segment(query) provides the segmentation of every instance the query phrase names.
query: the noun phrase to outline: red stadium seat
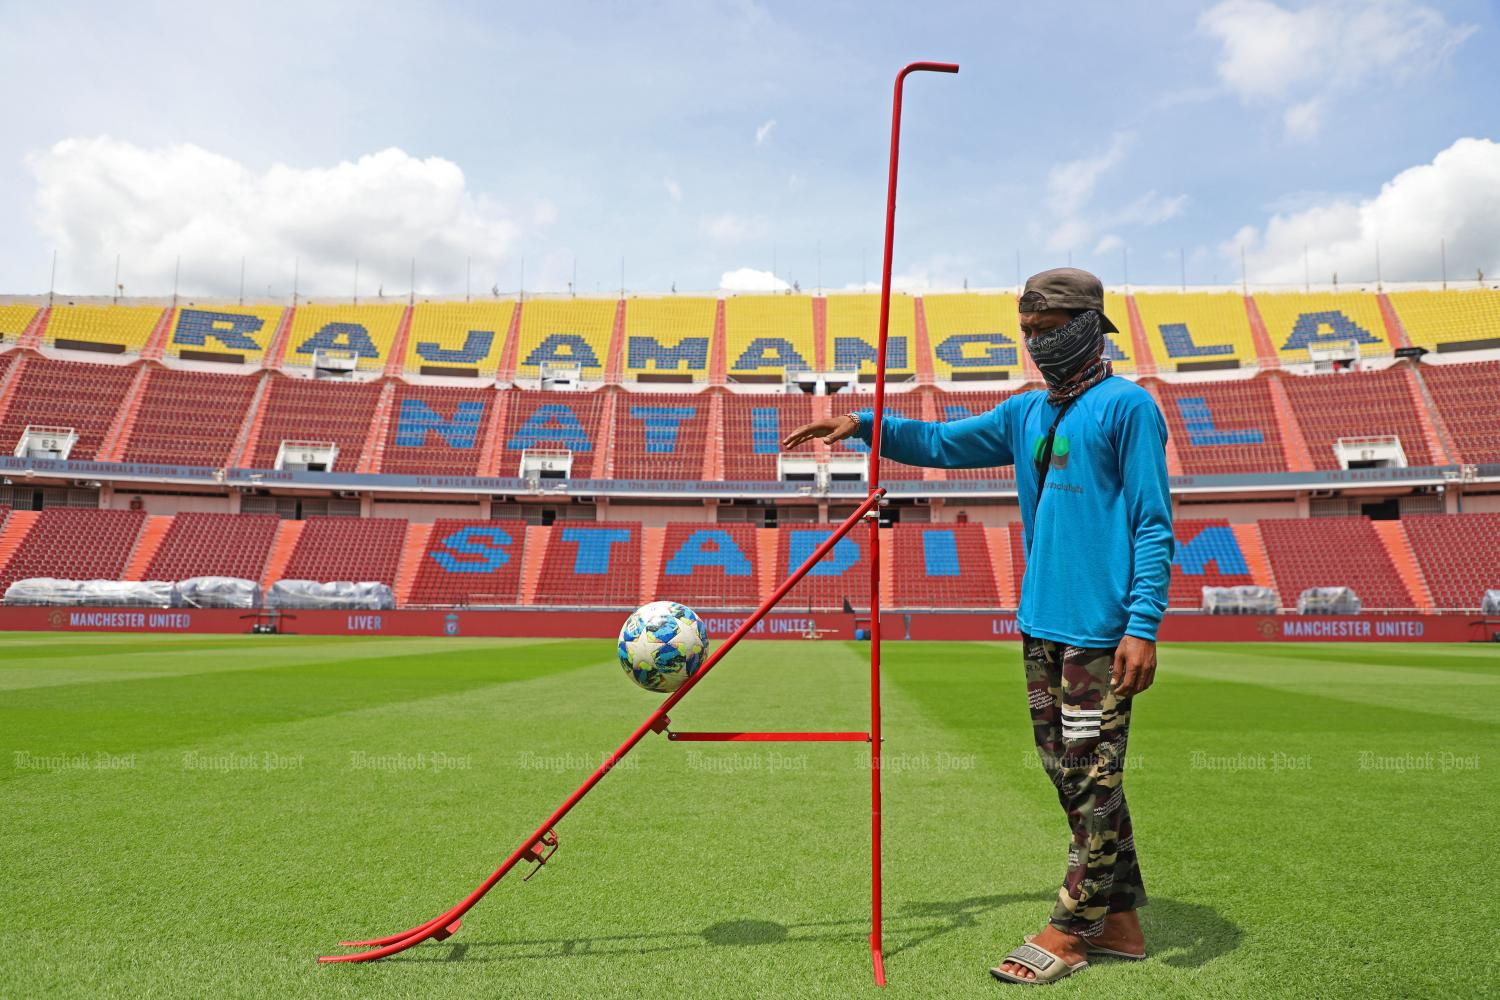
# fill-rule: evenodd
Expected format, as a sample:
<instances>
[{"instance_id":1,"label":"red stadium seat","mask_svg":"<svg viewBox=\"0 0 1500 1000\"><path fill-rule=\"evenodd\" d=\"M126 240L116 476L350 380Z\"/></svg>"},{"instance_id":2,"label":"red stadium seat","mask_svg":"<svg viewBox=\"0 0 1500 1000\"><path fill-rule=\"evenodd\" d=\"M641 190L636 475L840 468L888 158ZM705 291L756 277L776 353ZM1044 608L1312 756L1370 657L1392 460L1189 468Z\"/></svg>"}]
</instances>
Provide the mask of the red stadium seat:
<instances>
[{"instance_id":1,"label":"red stadium seat","mask_svg":"<svg viewBox=\"0 0 1500 1000\"><path fill-rule=\"evenodd\" d=\"M1283 606L1294 607L1301 592L1316 587L1351 587L1360 598L1364 609L1410 609L1416 605L1368 517L1361 516L1300 519L1263 519L1258 522Z\"/></svg>"},{"instance_id":2,"label":"red stadium seat","mask_svg":"<svg viewBox=\"0 0 1500 1000\"><path fill-rule=\"evenodd\" d=\"M895 529L895 558L898 571L894 576L894 604L901 608L998 608L1000 603L983 525L977 524L945 524L898 524Z\"/></svg>"},{"instance_id":3,"label":"red stadium seat","mask_svg":"<svg viewBox=\"0 0 1500 1000\"><path fill-rule=\"evenodd\" d=\"M1416 515L1402 518L1402 523L1421 569L1436 609L1478 609L1486 589L1500 589L1500 513L1488 513Z\"/></svg>"},{"instance_id":4,"label":"red stadium seat","mask_svg":"<svg viewBox=\"0 0 1500 1000\"><path fill-rule=\"evenodd\" d=\"M0 569L0 595L15 580L38 577L78 580L118 580L123 572L139 536L146 517L144 511L49 508L44 510L5 566Z\"/></svg>"},{"instance_id":5,"label":"red stadium seat","mask_svg":"<svg viewBox=\"0 0 1500 1000\"><path fill-rule=\"evenodd\" d=\"M323 582L346 581L356 582L377 581L394 586L402 545L408 521L399 519L375 518L309 517L281 579L303 579Z\"/></svg>"},{"instance_id":6,"label":"red stadium seat","mask_svg":"<svg viewBox=\"0 0 1500 1000\"><path fill-rule=\"evenodd\" d=\"M748 524L671 523L667 526L656 592L661 597L694 606L720 609L753 607L759 603L759 564L756 528Z\"/></svg>"},{"instance_id":7,"label":"red stadium seat","mask_svg":"<svg viewBox=\"0 0 1500 1000\"><path fill-rule=\"evenodd\" d=\"M233 447L259 380L255 377L204 373L156 368L149 372L135 420L122 456L124 461L219 468L229 464Z\"/></svg>"},{"instance_id":8,"label":"red stadium seat","mask_svg":"<svg viewBox=\"0 0 1500 1000\"><path fill-rule=\"evenodd\" d=\"M1380 371L1306 376L1284 376L1282 380L1316 469L1330 470L1341 468L1333 447L1338 438L1395 435L1399 438L1409 466L1433 465L1433 457L1408 385L1409 374L1402 366L1395 366Z\"/></svg>"},{"instance_id":9,"label":"red stadium seat","mask_svg":"<svg viewBox=\"0 0 1500 1000\"><path fill-rule=\"evenodd\" d=\"M282 441L333 442L339 447L333 471L355 471L372 423L382 387L376 382L345 382L296 378L277 374L272 376L266 410L250 463L252 468L273 469Z\"/></svg>"},{"instance_id":10,"label":"red stadium seat","mask_svg":"<svg viewBox=\"0 0 1500 1000\"><path fill-rule=\"evenodd\" d=\"M438 519L433 526L408 602L413 605L503 605L518 603L526 527L521 521Z\"/></svg>"}]
</instances>

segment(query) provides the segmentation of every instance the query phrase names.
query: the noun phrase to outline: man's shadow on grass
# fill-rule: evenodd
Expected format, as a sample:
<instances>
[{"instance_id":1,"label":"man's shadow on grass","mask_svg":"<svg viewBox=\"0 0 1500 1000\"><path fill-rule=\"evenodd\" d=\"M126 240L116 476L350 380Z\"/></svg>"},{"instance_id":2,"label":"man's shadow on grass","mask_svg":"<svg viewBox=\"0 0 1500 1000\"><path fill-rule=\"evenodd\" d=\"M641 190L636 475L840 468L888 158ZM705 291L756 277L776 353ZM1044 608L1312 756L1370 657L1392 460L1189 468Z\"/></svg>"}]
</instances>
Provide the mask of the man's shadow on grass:
<instances>
[{"instance_id":1,"label":"man's shadow on grass","mask_svg":"<svg viewBox=\"0 0 1500 1000\"><path fill-rule=\"evenodd\" d=\"M428 942L389 962L505 962L591 956L633 956L711 948L742 948L805 943L862 942L868 934L868 918L788 923L759 919L740 919L717 922L698 932L511 938L486 941L442 943ZM1151 959L1175 968L1195 968L1236 949L1244 932L1206 905L1155 897L1141 913ZM986 915L1016 903L1044 904L1053 901L1053 894L1017 893L972 897L954 901L909 903L887 912L884 923L887 960L959 930L977 927Z\"/></svg>"}]
</instances>

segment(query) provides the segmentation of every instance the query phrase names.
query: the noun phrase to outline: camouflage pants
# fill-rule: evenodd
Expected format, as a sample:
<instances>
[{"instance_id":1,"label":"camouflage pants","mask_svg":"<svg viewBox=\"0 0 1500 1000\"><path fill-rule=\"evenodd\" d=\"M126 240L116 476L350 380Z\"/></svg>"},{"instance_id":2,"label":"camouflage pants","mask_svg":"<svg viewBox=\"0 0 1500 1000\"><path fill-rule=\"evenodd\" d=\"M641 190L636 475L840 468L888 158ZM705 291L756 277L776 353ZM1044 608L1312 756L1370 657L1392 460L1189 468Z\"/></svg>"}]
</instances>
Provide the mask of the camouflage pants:
<instances>
[{"instance_id":1,"label":"camouflage pants","mask_svg":"<svg viewBox=\"0 0 1500 1000\"><path fill-rule=\"evenodd\" d=\"M1067 871L1050 921L1055 928L1075 934L1097 934L1107 913L1130 911L1146 904L1147 898L1139 869L1123 784L1131 699L1117 699L1109 684L1114 650L1082 648L1023 635L1023 646L1029 705L1037 747L1044 769L1056 788L1071 829Z\"/></svg>"}]
</instances>

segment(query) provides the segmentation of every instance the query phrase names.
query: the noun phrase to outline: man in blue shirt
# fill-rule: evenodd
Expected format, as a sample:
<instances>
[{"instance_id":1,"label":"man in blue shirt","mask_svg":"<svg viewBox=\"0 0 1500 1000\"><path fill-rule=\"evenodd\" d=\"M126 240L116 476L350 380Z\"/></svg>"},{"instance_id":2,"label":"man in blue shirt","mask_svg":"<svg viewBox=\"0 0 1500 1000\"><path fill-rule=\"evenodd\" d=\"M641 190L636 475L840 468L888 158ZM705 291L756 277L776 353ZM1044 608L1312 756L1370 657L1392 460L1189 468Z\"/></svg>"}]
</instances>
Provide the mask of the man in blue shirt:
<instances>
[{"instance_id":1,"label":"man in blue shirt","mask_svg":"<svg viewBox=\"0 0 1500 1000\"><path fill-rule=\"evenodd\" d=\"M1089 952L1143 958L1144 940L1136 911L1146 900L1122 783L1132 697L1155 680L1157 630L1165 609L1174 543L1165 459L1166 424L1149 392L1111 372L1106 334L1118 330L1104 314L1100 279L1082 270L1061 267L1030 277L1019 301L1022 334L1048 388L1016 394L989 413L942 424L885 416L882 431L882 456L911 465L967 469L1015 464L1027 562L1017 619L1022 631L1029 706L1039 755L1058 792L1072 832L1067 872L1049 923L990 972L1002 981L1050 983L1086 966ZM785 438L788 450L817 436L830 444L854 435L869 442L873 413L867 410L808 424Z\"/></svg>"}]
</instances>

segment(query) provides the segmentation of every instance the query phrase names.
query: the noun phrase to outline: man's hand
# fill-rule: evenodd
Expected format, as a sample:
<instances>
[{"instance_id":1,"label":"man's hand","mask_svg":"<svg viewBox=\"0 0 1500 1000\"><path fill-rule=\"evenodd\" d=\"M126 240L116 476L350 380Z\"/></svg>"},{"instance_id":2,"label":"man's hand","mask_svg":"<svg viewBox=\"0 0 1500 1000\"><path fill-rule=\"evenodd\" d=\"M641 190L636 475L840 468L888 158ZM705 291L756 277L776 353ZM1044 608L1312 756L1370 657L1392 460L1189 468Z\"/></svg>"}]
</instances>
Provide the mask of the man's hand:
<instances>
[{"instance_id":1,"label":"man's hand","mask_svg":"<svg viewBox=\"0 0 1500 1000\"><path fill-rule=\"evenodd\" d=\"M820 437L827 444L831 445L853 435L857 429L857 423L847 415L834 417L811 422L796 429L783 438L781 445L784 450L790 450L816 437Z\"/></svg>"},{"instance_id":2,"label":"man's hand","mask_svg":"<svg viewBox=\"0 0 1500 1000\"><path fill-rule=\"evenodd\" d=\"M1126 635L1116 649L1111 674L1112 687L1115 694L1122 698L1143 692L1152 685L1157 665L1156 641Z\"/></svg>"}]
</instances>

